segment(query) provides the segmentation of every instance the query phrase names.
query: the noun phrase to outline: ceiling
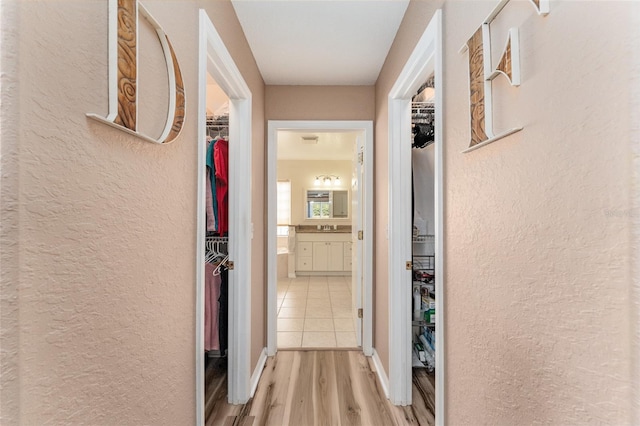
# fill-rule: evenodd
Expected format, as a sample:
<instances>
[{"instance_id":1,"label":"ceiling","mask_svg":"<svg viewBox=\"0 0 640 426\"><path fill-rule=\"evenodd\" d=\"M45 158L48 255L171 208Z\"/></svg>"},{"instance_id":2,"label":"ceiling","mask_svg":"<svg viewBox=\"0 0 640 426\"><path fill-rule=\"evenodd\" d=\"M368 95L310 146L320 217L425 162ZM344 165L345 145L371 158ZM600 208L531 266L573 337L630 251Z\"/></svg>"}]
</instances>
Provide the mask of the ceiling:
<instances>
[{"instance_id":1,"label":"ceiling","mask_svg":"<svg viewBox=\"0 0 640 426\"><path fill-rule=\"evenodd\" d=\"M375 83L408 5L409 0L318 0L314 1L298 0L232 0L232 3L266 85L371 85Z\"/></svg>"},{"instance_id":2,"label":"ceiling","mask_svg":"<svg viewBox=\"0 0 640 426\"><path fill-rule=\"evenodd\" d=\"M354 155L354 150L356 138L361 131L352 131L348 132L338 131L331 132L327 131L318 132L310 131L286 130L280 130L277 135L277 160L352 160ZM318 136L317 143L310 143L302 141L304 137Z\"/></svg>"}]
</instances>

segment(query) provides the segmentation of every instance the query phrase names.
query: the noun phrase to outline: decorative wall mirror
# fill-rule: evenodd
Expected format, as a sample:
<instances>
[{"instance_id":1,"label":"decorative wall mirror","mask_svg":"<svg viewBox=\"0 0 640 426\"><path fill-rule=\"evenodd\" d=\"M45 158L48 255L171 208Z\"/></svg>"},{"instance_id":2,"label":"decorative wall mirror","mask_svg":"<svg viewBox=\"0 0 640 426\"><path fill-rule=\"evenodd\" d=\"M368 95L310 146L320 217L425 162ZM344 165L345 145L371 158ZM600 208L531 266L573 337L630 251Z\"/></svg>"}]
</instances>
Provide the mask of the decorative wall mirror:
<instances>
[{"instance_id":1,"label":"decorative wall mirror","mask_svg":"<svg viewBox=\"0 0 640 426\"><path fill-rule=\"evenodd\" d=\"M305 215L306 219L345 219L349 217L349 199L348 190L311 189L305 191Z\"/></svg>"}]
</instances>

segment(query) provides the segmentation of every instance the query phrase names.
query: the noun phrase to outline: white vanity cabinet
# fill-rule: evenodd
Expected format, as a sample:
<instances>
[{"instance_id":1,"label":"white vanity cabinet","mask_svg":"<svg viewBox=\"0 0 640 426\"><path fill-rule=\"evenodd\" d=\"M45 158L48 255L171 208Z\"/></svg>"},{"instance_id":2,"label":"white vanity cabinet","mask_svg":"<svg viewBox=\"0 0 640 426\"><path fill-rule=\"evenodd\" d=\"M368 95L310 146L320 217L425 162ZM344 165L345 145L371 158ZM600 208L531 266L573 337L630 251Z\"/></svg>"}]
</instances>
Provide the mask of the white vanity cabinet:
<instances>
[{"instance_id":1,"label":"white vanity cabinet","mask_svg":"<svg viewBox=\"0 0 640 426\"><path fill-rule=\"evenodd\" d=\"M332 242L329 241L325 242L313 242L313 271L343 271L343 252L344 248L342 242Z\"/></svg>"},{"instance_id":2,"label":"white vanity cabinet","mask_svg":"<svg viewBox=\"0 0 640 426\"><path fill-rule=\"evenodd\" d=\"M318 233L297 233L296 256L296 269L298 274L303 275L308 275L328 273L336 275L349 275L351 271L351 233L318 232Z\"/></svg>"},{"instance_id":3,"label":"white vanity cabinet","mask_svg":"<svg viewBox=\"0 0 640 426\"><path fill-rule=\"evenodd\" d=\"M308 241L298 241L297 245L296 254L296 269L299 271L313 271L313 260L312 256L313 248L313 243Z\"/></svg>"}]
</instances>

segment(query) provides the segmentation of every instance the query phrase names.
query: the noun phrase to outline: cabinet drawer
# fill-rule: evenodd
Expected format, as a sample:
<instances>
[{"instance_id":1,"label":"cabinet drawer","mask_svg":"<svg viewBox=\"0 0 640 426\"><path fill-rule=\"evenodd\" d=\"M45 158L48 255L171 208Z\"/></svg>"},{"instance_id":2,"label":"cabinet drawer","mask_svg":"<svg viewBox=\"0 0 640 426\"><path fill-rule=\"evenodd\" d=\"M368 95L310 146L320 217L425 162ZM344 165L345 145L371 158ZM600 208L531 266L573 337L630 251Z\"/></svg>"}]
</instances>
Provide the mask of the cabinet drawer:
<instances>
[{"instance_id":1,"label":"cabinet drawer","mask_svg":"<svg viewBox=\"0 0 640 426\"><path fill-rule=\"evenodd\" d=\"M300 256L312 256L312 242L298 242L297 249L297 255Z\"/></svg>"},{"instance_id":2,"label":"cabinet drawer","mask_svg":"<svg viewBox=\"0 0 640 426\"><path fill-rule=\"evenodd\" d=\"M313 264L312 257L310 256L298 256L297 259L297 270L302 271L312 271L313 269Z\"/></svg>"}]
</instances>

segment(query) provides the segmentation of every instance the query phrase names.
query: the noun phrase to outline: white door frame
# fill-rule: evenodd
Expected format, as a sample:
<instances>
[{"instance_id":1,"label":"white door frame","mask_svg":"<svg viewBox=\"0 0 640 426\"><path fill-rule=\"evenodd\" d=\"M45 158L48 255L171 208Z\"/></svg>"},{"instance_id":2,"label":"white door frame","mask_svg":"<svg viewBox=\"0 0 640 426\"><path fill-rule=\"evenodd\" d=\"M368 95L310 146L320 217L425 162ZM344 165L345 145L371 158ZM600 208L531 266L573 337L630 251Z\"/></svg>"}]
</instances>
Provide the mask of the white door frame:
<instances>
[{"instance_id":1,"label":"white door frame","mask_svg":"<svg viewBox=\"0 0 640 426\"><path fill-rule=\"evenodd\" d=\"M277 187L277 130L342 131L364 130L364 160L367 165L373 165L373 121L275 121L269 120L268 125L267 172L267 276L268 283L267 300L267 352L269 356L275 355L277 348L277 241L276 237L277 219L277 207L276 203ZM364 276L363 307L363 337L362 348L365 355L370 357L373 353L372 342L372 312L373 306L372 302L373 216L373 179L372 166L367 166L365 170L365 180L363 184L366 198L364 210L363 271Z\"/></svg>"},{"instance_id":2,"label":"white door frame","mask_svg":"<svg viewBox=\"0 0 640 426\"><path fill-rule=\"evenodd\" d=\"M352 269L351 283L352 295L352 307L356 308L362 306L363 288L363 256L364 244L358 243L358 231L363 229L364 211L364 204L367 195L364 190L367 189L362 186L365 180L364 173L366 171L364 159L365 146L364 135L360 133L356 138L352 159L354 166L352 173L351 194L351 198L352 230L351 234L352 240L352 265L357 266ZM359 317L356 309L352 314L356 332L356 340L358 345L362 348L363 340L363 319ZM362 161L360 161L360 155L362 155Z\"/></svg>"},{"instance_id":3,"label":"white door frame","mask_svg":"<svg viewBox=\"0 0 640 426\"><path fill-rule=\"evenodd\" d=\"M435 224L436 328L436 425L444 425L444 350L445 346L443 322L444 318L443 265L443 162L442 112L443 108L442 65L442 11L437 10L404 67L389 94L389 307L389 398L395 405L409 405L412 401L412 342L411 329L412 272L405 263L412 260L412 234L411 209L397 207L411 205L411 98L433 72L435 80Z\"/></svg>"},{"instance_id":4,"label":"white door frame","mask_svg":"<svg viewBox=\"0 0 640 426\"><path fill-rule=\"evenodd\" d=\"M251 111L252 96L250 90L206 12L202 8L199 13L198 122L198 169L196 275L196 392L197 425L204 425L204 244L206 233L205 225L206 133L206 77L208 71L229 98L229 199L229 259L235 263L234 269L229 271L228 369L228 401L232 404L246 403L250 396L250 360L251 310L246 308L251 305L250 281L251 277Z\"/></svg>"}]
</instances>

